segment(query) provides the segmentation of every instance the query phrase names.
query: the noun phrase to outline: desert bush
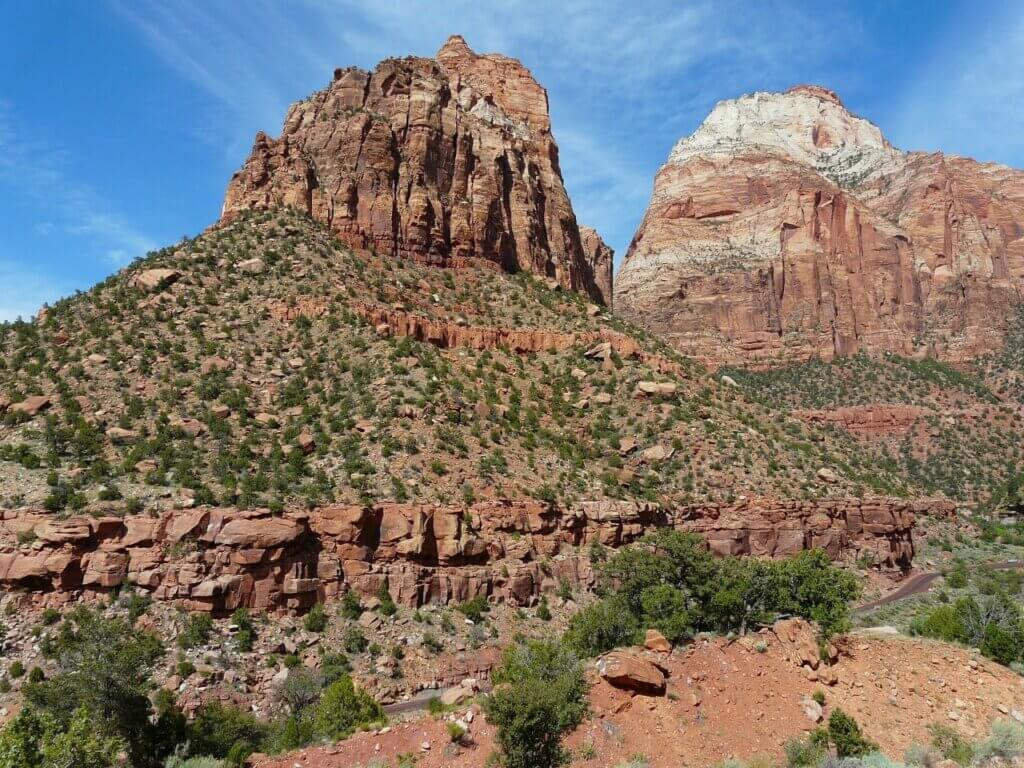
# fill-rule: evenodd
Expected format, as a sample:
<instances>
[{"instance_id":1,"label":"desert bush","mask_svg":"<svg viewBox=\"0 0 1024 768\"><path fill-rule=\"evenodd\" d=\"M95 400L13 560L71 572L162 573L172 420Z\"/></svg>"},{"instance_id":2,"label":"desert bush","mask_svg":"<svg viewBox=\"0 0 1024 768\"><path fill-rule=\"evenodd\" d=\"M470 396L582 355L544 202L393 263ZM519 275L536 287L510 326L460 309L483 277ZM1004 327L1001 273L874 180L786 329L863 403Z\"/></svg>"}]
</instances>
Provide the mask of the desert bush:
<instances>
[{"instance_id":1,"label":"desert bush","mask_svg":"<svg viewBox=\"0 0 1024 768\"><path fill-rule=\"evenodd\" d=\"M569 759L561 744L562 734L578 725L586 711L585 684L581 665L574 654L561 644L545 641L529 641L506 649L501 666L494 673L495 690L485 703L485 711L489 721L497 726L497 737L502 763L506 768L549 768L563 764Z\"/></svg>"},{"instance_id":2,"label":"desert bush","mask_svg":"<svg viewBox=\"0 0 1024 768\"><path fill-rule=\"evenodd\" d=\"M304 619L304 626L307 631L318 633L323 632L327 627L328 621L328 617L325 609L323 603L317 601L306 615Z\"/></svg>"},{"instance_id":3,"label":"desert bush","mask_svg":"<svg viewBox=\"0 0 1024 768\"><path fill-rule=\"evenodd\" d=\"M598 601L582 609L571 618L562 641L581 657L592 657L616 647L633 644L638 639L639 623L622 597L614 596Z\"/></svg>"},{"instance_id":4,"label":"desert bush","mask_svg":"<svg viewBox=\"0 0 1024 768\"><path fill-rule=\"evenodd\" d=\"M385 719L383 708L366 692L355 687L350 676L344 675L324 690L316 709L314 716L315 731L322 737L333 740L342 739L358 728L366 728L382 723Z\"/></svg>"},{"instance_id":5,"label":"desert bush","mask_svg":"<svg viewBox=\"0 0 1024 768\"><path fill-rule=\"evenodd\" d=\"M995 758L1010 761L1024 755L1024 724L1017 723L1009 720L998 720L992 723L991 735L986 739L975 746L973 750L973 757L976 762L984 763Z\"/></svg>"}]
</instances>

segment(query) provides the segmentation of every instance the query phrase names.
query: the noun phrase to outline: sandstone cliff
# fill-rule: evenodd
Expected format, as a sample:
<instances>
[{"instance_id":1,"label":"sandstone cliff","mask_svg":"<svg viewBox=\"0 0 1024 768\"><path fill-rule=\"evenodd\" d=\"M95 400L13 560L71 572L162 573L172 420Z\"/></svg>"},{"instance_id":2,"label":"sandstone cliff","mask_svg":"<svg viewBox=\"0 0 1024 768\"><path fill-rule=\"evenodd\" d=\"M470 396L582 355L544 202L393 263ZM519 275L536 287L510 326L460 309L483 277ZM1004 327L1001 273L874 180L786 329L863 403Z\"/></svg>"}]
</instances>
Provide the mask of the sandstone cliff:
<instances>
[{"instance_id":1,"label":"sandstone cliff","mask_svg":"<svg viewBox=\"0 0 1024 768\"><path fill-rule=\"evenodd\" d=\"M292 205L326 223L351 246L440 265L456 265L468 258L486 259L510 271L525 270L555 279L564 287L586 291L596 301L610 295L611 261L602 249L584 251L579 228L563 182L548 112L547 93L520 62L496 54L475 54L461 37L451 37L434 58L385 59L372 73L353 68L336 70L332 84L290 108L280 138L258 134L250 156L228 185L221 218L229 220L245 209Z\"/></svg>"},{"instance_id":2,"label":"sandstone cliff","mask_svg":"<svg viewBox=\"0 0 1024 768\"><path fill-rule=\"evenodd\" d=\"M819 547L835 558L865 559L888 568L907 568L913 555L912 531L916 514L953 515L953 505L944 500L845 499L806 501L764 499L671 508L626 501L581 502L570 509L534 501L495 501L466 506L418 504L336 505L274 517L268 511L200 508L168 511L160 516L80 517L61 520L34 510L7 510L0 520L0 585L47 594L49 603L60 604L76 599L83 591L105 591L129 582L161 600L174 600L187 609L226 612L242 605L258 609L301 609L350 588L373 596L385 582L395 599L404 604L460 602L481 595L522 605L564 580L579 586L592 587L593 571L584 546L596 542L612 548L628 544L653 529L666 526L701 533L715 553L773 557Z\"/></svg>"},{"instance_id":3,"label":"sandstone cliff","mask_svg":"<svg viewBox=\"0 0 1024 768\"><path fill-rule=\"evenodd\" d=\"M833 357L867 349L965 360L998 347L1024 283L1024 172L940 154L903 153L888 143L876 126L848 112L833 91L802 85L784 94L757 93L719 104L694 134L680 141L657 176L651 201L617 278L616 305L624 315L662 334L680 349L713 364Z\"/></svg>"}]
</instances>

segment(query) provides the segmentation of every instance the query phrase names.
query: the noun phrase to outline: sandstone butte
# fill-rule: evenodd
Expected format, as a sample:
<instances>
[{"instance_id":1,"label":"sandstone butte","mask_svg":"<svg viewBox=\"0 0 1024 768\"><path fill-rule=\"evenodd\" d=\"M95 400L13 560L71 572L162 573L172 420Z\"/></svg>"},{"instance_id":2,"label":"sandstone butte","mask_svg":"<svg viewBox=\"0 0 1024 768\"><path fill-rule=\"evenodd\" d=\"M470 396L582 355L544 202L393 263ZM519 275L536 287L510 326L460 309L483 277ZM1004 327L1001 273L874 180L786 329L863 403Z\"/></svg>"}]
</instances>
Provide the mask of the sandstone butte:
<instances>
[{"instance_id":1,"label":"sandstone butte","mask_svg":"<svg viewBox=\"0 0 1024 768\"><path fill-rule=\"evenodd\" d=\"M249 157L228 184L221 220L230 220L246 209L285 205L296 207L328 225L340 238L354 248L444 266L457 266L469 259L484 259L510 271L526 271L554 279L563 287L583 291L596 301L611 302L612 252L591 229L580 229L561 176L558 148L552 134L546 92L519 61L496 54L477 55L460 36L452 36L433 59L413 57L383 60L372 73L355 68L336 69L331 85L290 107L279 139L259 133Z\"/></svg>"},{"instance_id":2,"label":"sandstone butte","mask_svg":"<svg viewBox=\"0 0 1024 768\"><path fill-rule=\"evenodd\" d=\"M59 605L129 584L187 609L224 614L242 605L261 611L301 610L350 588L370 597L385 583L395 600L408 606L465 601L476 596L523 605L565 580L577 587L592 587L595 578L586 548L595 541L612 548L624 545L661 526L701 533L715 553L775 557L819 547L835 559L870 561L883 568L907 569L913 555L912 530L917 514L953 515L953 504L944 500L910 501L882 498L803 501L758 499L669 509L625 501L582 502L568 509L535 501L483 501L470 507L387 503L372 506L338 505L274 516L269 511L208 508L171 510L157 516L55 518L43 512L27 509L3 511L0 521L0 585L35 593L43 604Z\"/></svg>"},{"instance_id":3,"label":"sandstone butte","mask_svg":"<svg viewBox=\"0 0 1024 768\"><path fill-rule=\"evenodd\" d=\"M863 350L936 357L956 363L998 348L1024 285L1024 171L939 153L902 152L890 144L875 125L849 112L834 92L815 86L798 86L785 93L756 93L719 103L696 132L678 142L656 177L650 203L616 279L615 306L623 315L662 335L677 348L712 365L826 359Z\"/></svg>"}]
</instances>

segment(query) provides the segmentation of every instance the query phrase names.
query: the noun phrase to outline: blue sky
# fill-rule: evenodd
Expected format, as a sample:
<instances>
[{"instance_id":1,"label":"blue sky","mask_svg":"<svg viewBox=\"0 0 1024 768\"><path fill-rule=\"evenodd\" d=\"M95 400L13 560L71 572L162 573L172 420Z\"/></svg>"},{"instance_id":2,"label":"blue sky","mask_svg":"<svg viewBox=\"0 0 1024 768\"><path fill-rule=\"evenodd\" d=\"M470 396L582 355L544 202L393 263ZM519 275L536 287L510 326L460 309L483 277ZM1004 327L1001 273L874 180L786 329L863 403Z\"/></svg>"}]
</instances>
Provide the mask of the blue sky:
<instances>
[{"instance_id":1,"label":"blue sky","mask_svg":"<svg viewBox=\"0 0 1024 768\"><path fill-rule=\"evenodd\" d=\"M385 56L433 55L450 33L461 33L477 51L498 51L521 59L549 91L555 136L561 148L563 171L579 220L597 228L622 256L646 205L654 174L677 139L695 129L716 101L754 90L780 90L804 81L835 88L852 110L873 120L902 149L940 149L1024 168L1024 3L860 2L609 2L499 0L288 0L283 2L207 0L101 0L93 2L0 0L0 266L0 320L33 314L41 303L87 287L138 255L200 231L217 218L227 179L243 162L257 129L277 136L288 104L327 84L334 66L371 66Z\"/></svg>"}]
</instances>

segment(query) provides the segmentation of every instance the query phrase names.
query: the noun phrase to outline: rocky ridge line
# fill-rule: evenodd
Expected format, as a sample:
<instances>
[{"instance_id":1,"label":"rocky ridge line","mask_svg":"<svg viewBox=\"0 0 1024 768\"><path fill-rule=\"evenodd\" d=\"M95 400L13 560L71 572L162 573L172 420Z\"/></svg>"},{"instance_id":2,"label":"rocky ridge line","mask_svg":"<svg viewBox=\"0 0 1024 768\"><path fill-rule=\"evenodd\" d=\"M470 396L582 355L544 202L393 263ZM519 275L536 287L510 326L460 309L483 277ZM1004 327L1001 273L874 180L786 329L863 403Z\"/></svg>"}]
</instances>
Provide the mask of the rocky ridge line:
<instances>
[{"instance_id":1,"label":"rocky ridge line","mask_svg":"<svg viewBox=\"0 0 1024 768\"><path fill-rule=\"evenodd\" d=\"M945 500L837 499L813 501L751 500L668 509L626 501L582 502L569 509L534 501L483 501L470 507L417 504L337 505L276 516L265 510L202 508L168 511L157 517L144 516L58 519L29 509L5 511L0 526L0 585L37 593L45 603L61 605L89 592L103 592L128 583L187 609L223 613L243 605L260 610L302 609L350 588L374 596L385 583L396 601L406 605L461 602L479 595L523 605L565 580L576 586L592 587L595 575L583 546L621 547L660 526L701 533L715 553L776 557L820 547L834 558L867 559L888 568L908 568L913 554L912 531L916 514L953 515L953 505Z\"/></svg>"}]
</instances>

